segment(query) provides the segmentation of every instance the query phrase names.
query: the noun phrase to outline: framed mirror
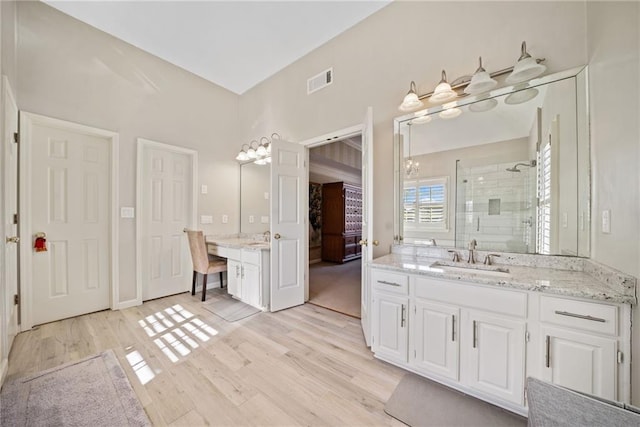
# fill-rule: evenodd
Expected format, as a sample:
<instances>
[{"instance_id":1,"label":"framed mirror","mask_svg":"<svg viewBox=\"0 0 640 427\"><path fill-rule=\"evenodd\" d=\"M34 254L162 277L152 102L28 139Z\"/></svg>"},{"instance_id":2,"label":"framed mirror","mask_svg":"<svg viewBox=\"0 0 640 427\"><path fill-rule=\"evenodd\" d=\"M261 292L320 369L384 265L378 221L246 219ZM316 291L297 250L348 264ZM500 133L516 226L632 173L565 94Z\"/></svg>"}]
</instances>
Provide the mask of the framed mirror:
<instances>
[{"instance_id":1,"label":"framed mirror","mask_svg":"<svg viewBox=\"0 0 640 427\"><path fill-rule=\"evenodd\" d=\"M412 113L395 119L395 243L444 246L467 249L470 240L476 239L478 249L505 252L578 256L588 257L590 244L590 185L586 67L539 78L513 86L501 88L482 95L459 98L456 102Z\"/></svg>"},{"instance_id":2,"label":"framed mirror","mask_svg":"<svg viewBox=\"0 0 640 427\"><path fill-rule=\"evenodd\" d=\"M261 165L250 162L240 165L240 232L244 234L255 234L262 233L270 229L269 217L270 205L269 195L270 177L270 165Z\"/></svg>"}]
</instances>

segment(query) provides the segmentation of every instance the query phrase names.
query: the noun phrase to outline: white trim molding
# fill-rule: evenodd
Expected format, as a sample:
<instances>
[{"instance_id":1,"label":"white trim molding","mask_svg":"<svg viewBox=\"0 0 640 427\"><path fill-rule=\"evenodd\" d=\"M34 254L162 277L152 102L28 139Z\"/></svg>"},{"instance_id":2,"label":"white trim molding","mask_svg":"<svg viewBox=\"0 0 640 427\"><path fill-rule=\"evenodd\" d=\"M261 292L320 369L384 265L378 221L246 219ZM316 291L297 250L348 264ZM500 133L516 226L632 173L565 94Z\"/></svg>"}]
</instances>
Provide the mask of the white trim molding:
<instances>
[{"instance_id":1,"label":"white trim molding","mask_svg":"<svg viewBox=\"0 0 640 427\"><path fill-rule=\"evenodd\" d=\"M27 213L32 209L29 195L32 191L32 184L29 173L31 169L31 142L33 126L40 125L68 131L77 132L109 140L111 157L110 178L111 191L110 204L110 267L110 309L118 309L119 289L119 217L118 213L119 193L119 134L115 132L28 112L20 111L20 118L19 196L19 210L21 217L19 225L20 235L30 242L30 237L33 233L31 219ZM21 330L27 330L33 327L33 318L32 258L33 252L30 244L20 244L21 323Z\"/></svg>"}]
</instances>

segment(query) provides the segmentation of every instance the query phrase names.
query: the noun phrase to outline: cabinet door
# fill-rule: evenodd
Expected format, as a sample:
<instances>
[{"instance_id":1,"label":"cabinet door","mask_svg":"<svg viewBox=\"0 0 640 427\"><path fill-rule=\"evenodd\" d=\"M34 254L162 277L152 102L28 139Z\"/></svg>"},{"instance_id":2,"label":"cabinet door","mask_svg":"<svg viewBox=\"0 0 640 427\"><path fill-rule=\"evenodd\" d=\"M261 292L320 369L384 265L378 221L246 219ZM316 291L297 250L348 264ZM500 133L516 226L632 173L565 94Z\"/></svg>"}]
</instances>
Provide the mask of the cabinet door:
<instances>
[{"instance_id":1,"label":"cabinet door","mask_svg":"<svg viewBox=\"0 0 640 427\"><path fill-rule=\"evenodd\" d=\"M543 326L540 330L542 353L542 379L578 391L613 400L617 400L616 389L617 367L616 353L617 349L616 340L611 338L605 338L585 333L580 333L565 329Z\"/></svg>"},{"instance_id":2,"label":"cabinet door","mask_svg":"<svg viewBox=\"0 0 640 427\"><path fill-rule=\"evenodd\" d=\"M427 373L431 373L458 381L459 374L459 341L458 326L460 318L458 308L448 305L417 300L413 308L413 316L411 320L413 355L412 363L417 370Z\"/></svg>"},{"instance_id":3,"label":"cabinet door","mask_svg":"<svg viewBox=\"0 0 640 427\"><path fill-rule=\"evenodd\" d=\"M374 308L373 341L372 346L375 353L405 364L408 360L408 329L407 325L408 315L408 298L385 294L376 292L373 297Z\"/></svg>"},{"instance_id":4,"label":"cabinet door","mask_svg":"<svg viewBox=\"0 0 640 427\"><path fill-rule=\"evenodd\" d=\"M242 301L255 307L260 307L260 297L261 281L260 268L256 265L243 263L242 269L243 267L242 284Z\"/></svg>"},{"instance_id":5,"label":"cabinet door","mask_svg":"<svg viewBox=\"0 0 640 427\"><path fill-rule=\"evenodd\" d=\"M465 340L463 344L463 350L468 369L467 380L470 387L488 393L505 400L523 405L524 382L525 322L475 311L467 311L465 315Z\"/></svg>"},{"instance_id":6,"label":"cabinet door","mask_svg":"<svg viewBox=\"0 0 640 427\"><path fill-rule=\"evenodd\" d=\"M236 298L241 298L241 262L236 260L228 259L227 266L228 290L229 294L238 297Z\"/></svg>"}]
</instances>

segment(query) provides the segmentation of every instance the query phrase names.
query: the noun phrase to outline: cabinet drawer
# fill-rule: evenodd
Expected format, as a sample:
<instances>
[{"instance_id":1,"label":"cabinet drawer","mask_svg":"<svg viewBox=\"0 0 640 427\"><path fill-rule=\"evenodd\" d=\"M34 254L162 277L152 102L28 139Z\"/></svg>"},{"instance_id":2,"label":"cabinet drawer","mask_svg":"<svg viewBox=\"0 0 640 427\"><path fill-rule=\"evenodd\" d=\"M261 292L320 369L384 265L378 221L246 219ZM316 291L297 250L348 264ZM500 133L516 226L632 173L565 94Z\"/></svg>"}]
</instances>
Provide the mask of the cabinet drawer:
<instances>
[{"instance_id":1,"label":"cabinet drawer","mask_svg":"<svg viewBox=\"0 0 640 427\"><path fill-rule=\"evenodd\" d=\"M350 244L352 245L349 245L345 246L344 253L345 251L345 257L355 255L356 251L356 245Z\"/></svg>"},{"instance_id":2,"label":"cabinet drawer","mask_svg":"<svg viewBox=\"0 0 640 427\"><path fill-rule=\"evenodd\" d=\"M261 251L259 250L242 250L242 262L244 263L248 263L253 264L258 266L260 265L261 257Z\"/></svg>"},{"instance_id":3,"label":"cabinet drawer","mask_svg":"<svg viewBox=\"0 0 640 427\"><path fill-rule=\"evenodd\" d=\"M511 316L527 317L527 294L523 292L491 288L473 284L466 284L439 279L434 279L423 277L412 278L414 291L416 297L449 303L461 306L477 308Z\"/></svg>"},{"instance_id":4,"label":"cabinet drawer","mask_svg":"<svg viewBox=\"0 0 640 427\"><path fill-rule=\"evenodd\" d=\"M218 245L207 243L207 250L208 254L218 256L224 256L222 255L221 254L221 249Z\"/></svg>"},{"instance_id":5,"label":"cabinet drawer","mask_svg":"<svg viewBox=\"0 0 640 427\"><path fill-rule=\"evenodd\" d=\"M219 252L220 252L219 256L226 257L224 258L240 261L241 259L241 249L224 247L219 247Z\"/></svg>"},{"instance_id":6,"label":"cabinet drawer","mask_svg":"<svg viewBox=\"0 0 640 427\"><path fill-rule=\"evenodd\" d=\"M345 239L345 245L355 244L356 242L356 236L347 236L343 238Z\"/></svg>"},{"instance_id":7,"label":"cabinet drawer","mask_svg":"<svg viewBox=\"0 0 640 427\"><path fill-rule=\"evenodd\" d=\"M540 300L540 321L563 326L610 335L617 335L617 331L618 307L612 305L543 296Z\"/></svg>"},{"instance_id":8,"label":"cabinet drawer","mask_svg":"<svg viewBox=\"0 0 640 427\"><path fill-rule=\"evenodd\" d=\"M372 285L375 289L393 293L408 295L408 276L402 274L377 270L373 269L371 275Z\"/></svg>"}]
</instances>

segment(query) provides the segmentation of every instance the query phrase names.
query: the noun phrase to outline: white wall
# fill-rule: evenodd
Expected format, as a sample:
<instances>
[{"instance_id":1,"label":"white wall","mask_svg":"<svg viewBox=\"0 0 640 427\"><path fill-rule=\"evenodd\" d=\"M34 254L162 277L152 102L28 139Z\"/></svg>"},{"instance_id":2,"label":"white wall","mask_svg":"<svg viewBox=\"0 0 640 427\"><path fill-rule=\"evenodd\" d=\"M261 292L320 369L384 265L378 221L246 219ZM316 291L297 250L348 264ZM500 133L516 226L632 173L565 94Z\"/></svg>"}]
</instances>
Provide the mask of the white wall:
<instances>
[{"instance_id":1,"label":"white wall","mask_svg":"<svg viewBox=\"0 0 640 427\"><path fill-rule=\"evenodd\" d=\"M626 273L640 277L640 55L640 2L587 2L587 10L590 102L593 194L592 207L592 258ZM633 352L635 356L632 368L633 376L634 403L640 406L640 327L633 329ZM601 214L603 210L611 210L611 234L604 234L601 230ZM637 304L634 309L634 324L640 323L640 309Z\"/></svg>"},{"instance_id":2,"label":"white wall","mask_svg":"<svg viewBox=\"0 0 640 427\"><path fill-rule=\"evenodd\" d=\"M586 48L585 5L581 2L404 2L394 2L244 94L239 102L243 126L241 138L247 140L277 131L285 140L300 141L361 123L367 106L373 106L374 126L374 210L373 235L382 244L373 251L376 257L388 252L393 239L393 118L402 114L396 109L409 87L409 82L415 79L420 93L431 91L439 81L441 68L445 68L451 79L473 72L477 66L477 58L481 54L486 68L491 71L511 66L518 59L521 41L525 40L533 56L544 56L550 73L586 64ZM329 66L334 68L334 84L310 95L306 95L306 79Z\"/></svg>"},{"instance_id":3,"label":"white wall","mask_svg":"<svg viewBox=\"0 0 640 427\"><path fill-rule=\"evenodd\" d=\"M239 228L239 166L234 159L239 148L237 122L238 96L76 20L40 2L18 2L18 63L19 76L17 90L18 104L21 110L110 130L120 133L120 206L136 206L136 138L140 137L197 150L199 158L199 184L208 184L208 194L198 196L199 215L214 215L214 224L200 227L207 233L236 233ZM135 299L136 262L135 219L120 219L120 301ZM229 214L229 224L221 224L221 214Z\"/></svg>"}]
</instances>

